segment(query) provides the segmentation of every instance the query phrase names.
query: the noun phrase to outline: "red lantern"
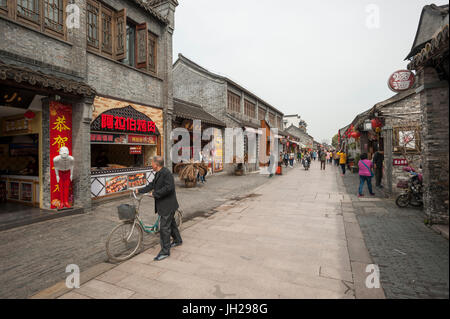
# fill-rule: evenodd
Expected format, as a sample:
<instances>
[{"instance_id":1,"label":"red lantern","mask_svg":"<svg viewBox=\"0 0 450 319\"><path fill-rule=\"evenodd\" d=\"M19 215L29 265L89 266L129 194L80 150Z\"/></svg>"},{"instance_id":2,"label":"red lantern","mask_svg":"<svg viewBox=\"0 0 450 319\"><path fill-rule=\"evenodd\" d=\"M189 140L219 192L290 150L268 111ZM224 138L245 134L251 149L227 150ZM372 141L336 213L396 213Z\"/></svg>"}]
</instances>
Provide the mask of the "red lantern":
<instances>
[{"instance_id":1,"label":"red lantern","mask_svg":"<svg viewBox=\"0 0 450 319\"><path fill-rule=\"evenodd\" d=\"M381 127L382 125L381 120L379 118L375 118L371 120L371 123L372 129L376 129L377 127Z\"/></svg>"},{"instance_id":2,"label":"red lantern","mask_svg":"<svg viewBox=\"0 0 450 319\"><path fill-rule=\"evenodd\" d=\"M362 133L355 131L350 134L352 138L358 138L362 135L360 134Z\"/></svg>"},{"instance_id":3,"label":"red lantern","mask_svg":"<svg viewBox=\"0 0 450 319\"><path fill-rule=\"evenodd\" d=\"M35 117L35 113L33 111L29 110L28 111L24 113L24 117L28 118L26 119L31 119Z\"/></svg>"}]
</instances>

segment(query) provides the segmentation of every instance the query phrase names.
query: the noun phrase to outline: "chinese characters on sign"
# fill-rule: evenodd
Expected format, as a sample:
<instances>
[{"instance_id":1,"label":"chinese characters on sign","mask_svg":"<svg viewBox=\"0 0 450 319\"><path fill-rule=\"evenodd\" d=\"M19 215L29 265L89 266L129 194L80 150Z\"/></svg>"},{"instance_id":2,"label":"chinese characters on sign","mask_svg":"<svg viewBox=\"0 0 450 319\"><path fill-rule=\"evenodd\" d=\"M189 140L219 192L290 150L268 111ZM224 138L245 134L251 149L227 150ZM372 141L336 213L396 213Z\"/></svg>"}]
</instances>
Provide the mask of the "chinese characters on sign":
<instances>
[{"instance_id":1,"label":"chinese characters on sign","mask_svg":"<svg viewBox=\"0 0 450 319\"><path fill-rule=\"evenodd\" d=\"M65 105L51 100L50 107L50 147L51 169L50 185L51 193L51 208L59 207L60 190L57 181L53 162L53 158L59 154L60 147L66 146L69 150L69 154L72 155L72 109L71 105ZM70 205L73 205L73 201L72 188L69 189L69 201Z\"/></svg>"},{"instance_id":2,"label":"chinese characters on sign","mask_svg":"<svg viewBox=\"0 0 450 319\"><path fill-rule=\"evenodd\" d=\"M140 146L130 146L130 155L141 154L142 154L142 146L138 145Z\"/></svg>"},{"instance_id":3,"label":"chinese characters on sign","mask_svg":"<svg viewBox=\"0 0 450 319\"><path fill-rule=\"evenodd\" d=\"M144 136L132 135L128 135L128 143L139 144L143 144L156 145L157 143L157 137L153 135L154 136Z\"/></svg>"},{"instance_id":4,"label":"chinese characters on sign","mask_svg":"<svg viewBox=\"0 0 450 319\"><path fill-rule=\"evenodd\" d=\"M5 120L4 125L4 132L21 131L25 130L29 130L29 122L27 119L23 118L19 119L9 120Z\"/></svg>"},{"instance_id":5,"label":"chinese characters on sign","mask_svg":"<svg viewBox=\"0 0 450 319\"><path fill-rule=\"evenodd\" d=\"M407 166L408 164L408 163L407 159L393 159L393 165L396 166Z\"/></svg>"},{"instance_id":6,"label":"chinese characters on sign","mask_svg":"<svg viewBox=\"0 0 450 319\"><path fill-rule=\"evenodd\" d=\"M101 128L104 129L123 131L128 131L155 133L155 123L152 121L140 120L136 120L131 118L127 118L119 116L110 115L106 114L101 114Z\"/></svg>"},{"instance_id":7,"label":"chinese characters on sign","mask_svg":"<svg viewBox=\"0 0 450 319\"><path fill-rule=\"evenodd\" d=\"M415 81L415 79L414 75L411 71L407 70L401 70L394 72L390 77L388 81L388 85L391 90L395 92L399 92L404 91L410 89L413 85Z\"/></svg>"}]
</instances>

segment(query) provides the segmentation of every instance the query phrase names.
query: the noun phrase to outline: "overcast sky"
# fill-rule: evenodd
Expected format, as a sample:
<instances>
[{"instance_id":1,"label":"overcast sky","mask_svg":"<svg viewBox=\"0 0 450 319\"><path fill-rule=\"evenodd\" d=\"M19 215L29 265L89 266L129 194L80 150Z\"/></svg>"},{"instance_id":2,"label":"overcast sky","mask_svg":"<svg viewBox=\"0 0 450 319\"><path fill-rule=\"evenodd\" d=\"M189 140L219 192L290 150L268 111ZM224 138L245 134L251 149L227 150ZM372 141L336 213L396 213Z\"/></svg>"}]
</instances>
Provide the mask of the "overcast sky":
<instances>
[{"instance_id":1,"label":"overcast sky","mask_svg":"<svg viewBox=\"0 0 450 319\"><path fill-rule=\"evenodd\" d=\"M415 36L422 7L433 2L418 0L388 0L384 1L346 0L311 1L289 0L179 0L175 21L174 48L174 62L180 53L212 72L227 76L286 114L299 114L308 124L308 132L318 141L331 138L338 130L351 122L355 116L394 94L387 87L387 79L394 71L407 67L404 59L410 50ZM443 5L449 1L435 0L434 4ZM378 27L375 11L379 11Z\"/></svg>"}]
</instances>

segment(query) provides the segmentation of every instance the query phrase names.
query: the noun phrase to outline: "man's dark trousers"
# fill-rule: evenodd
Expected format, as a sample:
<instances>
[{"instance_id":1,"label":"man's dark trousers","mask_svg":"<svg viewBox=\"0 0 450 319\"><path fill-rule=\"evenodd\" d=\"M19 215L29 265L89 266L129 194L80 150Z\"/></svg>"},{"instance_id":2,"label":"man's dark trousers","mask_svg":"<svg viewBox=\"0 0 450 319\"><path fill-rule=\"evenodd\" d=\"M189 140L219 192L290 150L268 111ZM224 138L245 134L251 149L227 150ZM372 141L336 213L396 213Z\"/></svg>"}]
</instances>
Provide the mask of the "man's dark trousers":
<instances>
[{"instance_id":1,"label":"man's dark trousers","mask_svg":"<svg viewBox=\"0 0 450 319\"><path fill-rule=\"evenodd\" d=\"M377 168L375 170L376 185L377 187L381 186L382 177L383 173L383 171L382 167L377 166Z\"/></svg>"},{"instance_id":2,"label":"man's dark trousers","mask_svg":"<svg viewBox=\"0 0 450 319\"><path fill-rule=\"evenodd\" d=\"M160 216L160 239L161 249L160 253L164 255L170 255L170 244L171 246L170 238L172 237L176 243L181 243L182 241L174 216L175 212L164 216Z\"/></svg>"}]
</instances>

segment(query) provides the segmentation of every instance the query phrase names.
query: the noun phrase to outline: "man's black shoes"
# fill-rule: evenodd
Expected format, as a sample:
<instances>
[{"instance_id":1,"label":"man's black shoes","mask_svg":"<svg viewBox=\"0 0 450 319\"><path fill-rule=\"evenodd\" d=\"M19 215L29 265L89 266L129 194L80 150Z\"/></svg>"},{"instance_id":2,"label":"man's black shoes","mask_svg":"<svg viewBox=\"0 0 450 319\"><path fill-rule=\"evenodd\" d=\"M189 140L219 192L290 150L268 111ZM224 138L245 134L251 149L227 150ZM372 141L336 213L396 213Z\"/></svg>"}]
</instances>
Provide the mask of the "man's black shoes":
<instances>
[{"instance_id":1,"label":"man's black shoes","mask_svg":"<svg viewBox=\"0 0 450 319\"><path fill-rule=\"evenodd\" d=\"M172 248L182 245L182 242L172 242L170 247Z\"/></svg>"},{"instance_id":2,"label":"man's black shoes","mask_svg":"<svg viewBox=\"0 0 450 319\"><path fill-rule=\"evenodd\" d=\"M156 261L160 261L170 256L171 255L163 254L159 254L153 259Z\"/></svg>"}]
</instances>

